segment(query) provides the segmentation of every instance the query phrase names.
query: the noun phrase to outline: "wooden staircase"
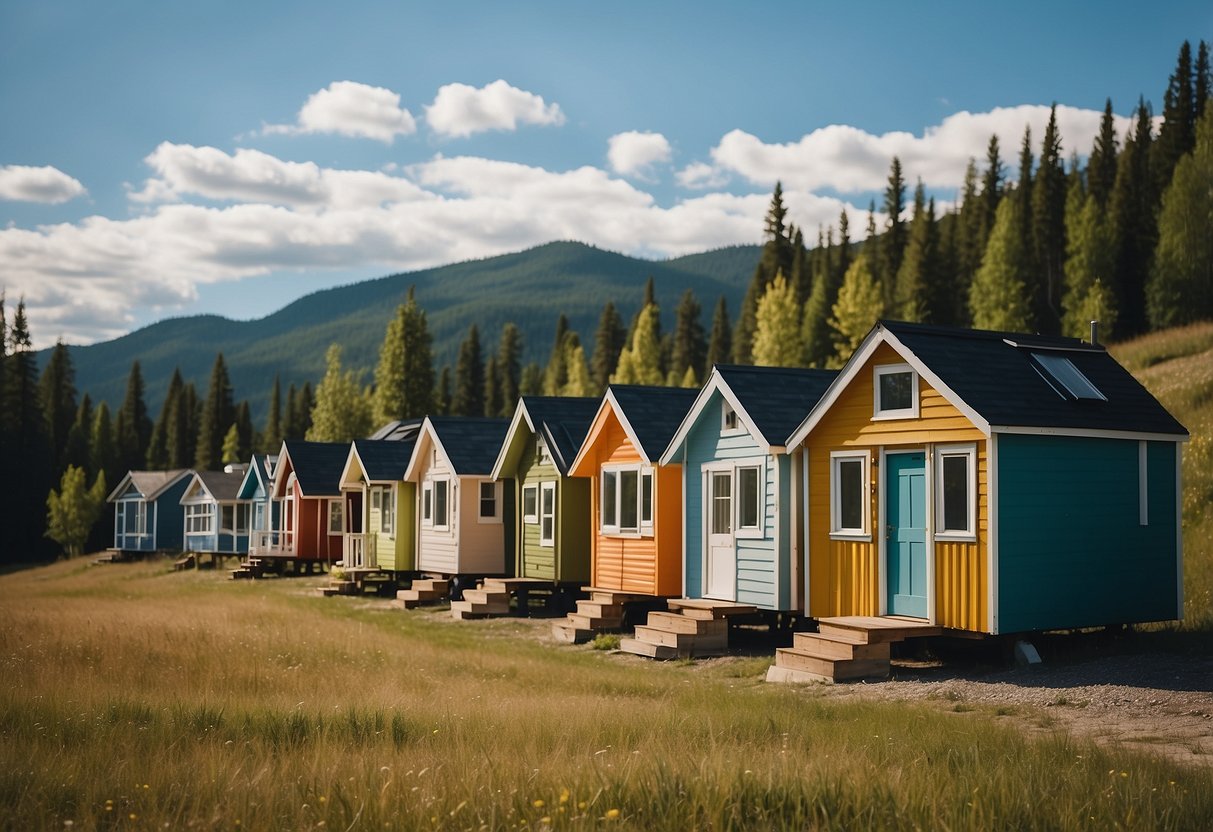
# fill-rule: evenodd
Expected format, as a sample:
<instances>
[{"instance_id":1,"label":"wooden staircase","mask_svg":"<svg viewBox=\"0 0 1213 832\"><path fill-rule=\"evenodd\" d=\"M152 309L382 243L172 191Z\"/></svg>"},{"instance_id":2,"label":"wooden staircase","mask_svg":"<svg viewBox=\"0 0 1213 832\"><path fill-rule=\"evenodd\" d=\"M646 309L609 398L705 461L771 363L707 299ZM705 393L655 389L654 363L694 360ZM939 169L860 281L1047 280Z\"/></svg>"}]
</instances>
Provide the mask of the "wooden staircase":
<instances>
[{"instance_id":1,"label":"wooden staircase","mask_svg":"<svg viewBox=\"0 0 1213 832\"><path fill-rule=\"evenodd\" d=\"M831 682L888 678L890 671L890 644L911 638L940 635L944 629L921 620L894 616L845 616L820 619L818 633L795 633L793 647L776 649L776 663L770 667L766 678L768 682Z\"/></svg>"},{"instance_id":2,"label":"wooden staircase","mask_svg":"<svg viewBox=\"0 0 1213 832\"><path fill-rule=\"evenodd\" d=\"M264 570L264 566L259 558L251 557L244 561L235 569L230 570L230 576L232 580L241 580L256 579L261 577Z\"/></svg>"},{"instance_id":3,"label":"wooden staircase","mask_svg":"<svg viewBox=\"0 0 1213 832\"><path fill-rule=\"evenodd\" d=\"M423 604L438 602L446 599L449 595L449 580L443 579L425 578L413 580L409 589L397 590L396 597L405 610L415 608Z\"/></svg>"},{"instance_id":4,"label":"wooden staircase","mask_svg":"<svg viewBox=\"0 0 1213 832\"><path fill-rule=\"evenodd\" d=\"M755 606L705 599L675 599L668 602L669 611L656 611L648 613L647 624L636 627L634 637L622 639L620 645L621 651L658 659L691 658L723 655L728 648L729 618L736 616L750 615L757 611Z\"/></svg>"},{"instance_id":5,"label":"wooden staircase","mask_svg":"<svg viewBox=\"0 0 1213 832\"><path fill-rule=\"evenodd\" d=\"M506 579L484 579L476 589L463 590L462 600L451 602L451 615L456 620L466 620L509 615L510 609L510 597L512 588Z\"/></svg>"},{"instance_id":6,"label":"wooden staircase","mask_svg":"<svg viewBox=\"0 0 1213 832\"><path fill-rule=\"evenodd\" d=\"M623 626L624 603L640 600L653 601L654 597L594 587L581 588L590 597L577 601L577 611L566 615L565 619L554 622L552 626L552 635L556 640L568 643L584 643L592 640L600 633L620 631Z\"/></svg>"},{"instance_id":7,"label":"wooden staircase","mask_svg":"<svg viewBox=\"0 0 1213 832\"><path fill-rule=\"evenodd\" d=\"M180 571L197 568L198 562L196 553L192 552L188 552L174 561L173 566L175 571Z\"/></svg>"}]
</instances>

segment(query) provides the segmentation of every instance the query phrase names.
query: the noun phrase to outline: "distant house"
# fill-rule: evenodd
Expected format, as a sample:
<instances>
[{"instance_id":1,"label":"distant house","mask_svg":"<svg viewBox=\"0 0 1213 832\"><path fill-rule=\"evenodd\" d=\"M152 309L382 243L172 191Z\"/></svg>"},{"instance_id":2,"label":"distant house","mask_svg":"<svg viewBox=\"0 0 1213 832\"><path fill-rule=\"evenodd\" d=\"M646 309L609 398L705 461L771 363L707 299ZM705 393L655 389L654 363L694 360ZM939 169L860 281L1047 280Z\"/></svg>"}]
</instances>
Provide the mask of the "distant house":
<instances>
[{"instance_id":1,"label":"distant house","mask_svg":"<svg viewBox=\"0 0 1213 832\"><path fill-rule=\"evenodd\" d=\"M491 474L493 478L511 480L516 498L509 507L514 512L515 552L514 574L518 577L581 585L590 580L590 479L569 477L569 469L598 408L599 399L589 398L523 396L519 401Z\"/></svg>"},{"instance_id":2,"label":"distant house","mask_svg":"<svg viewBox=\"0 0 1213 832\"><path fill-rule=\"evenodd\" d=\"M416 514L415 483L403 481L413 451L420 422L414 422L412 434L392 433L396 437L390 440L356 439L351 443L339 485L344 493L357 495L357 503L362 506L362 515L357 522L347 524L342 560L344 567L355 569L376 569L391 572L412 572L416 567Z\"/></svg>"},{"instance_id":3,"label":"distant house","mask_svg":"<svg viewBox=\"0 0 1213 832\"><path fill-rule=\"evenodd\" d=\"M262 543L259 539L250 549L250 556L266 559L276 558L312 562L337 562L341 557L348 516L361 517L360 497L343 495L339 486L350 443L328 443L285 440L280 451L272 482L271 498L281 503L280 534Z\"/></svg>"},{"instance_id":4,"label":"distant house","mask_svg":"<svg viewBox=\"0 0 1213 832\"><path fill-rule=\"evenodd\" d=\"M510 422L504 419L429 416L425 419L403 479L416 487L418 534L416 570L434 576L508 576L513 566L513 516L509 506L514 497L512 483L492 479L493 466Z\"/></svg>"},{"instance_id":5,"label":"distant house","mask_svg":"<svg viewBox=\"0 0 1213 832\"><path fill-rule=\"evenodd\" d=\"M248 552L252 501L240 499L239 492L246 475L245 466L229 466L223 471L200 471L194 472L180 500L184 513L184 541L186 551L203 553L243 555Z\"/></svg>"},{"instance_id":6,"label":"distant house","mask_svg":"<svg viewBox=\"0 0 1213 832\"><path fill-rule=\"evenodd\" d=\"M277 461L277 455L254 454L244 472L242 480L237 491L237 498L250 503L249 544L250 548L269 548L274 544L280 520L280 502L272 499L272 480Z\"/></svg>"},{"instance_id":7,"label":"distant house","mask_svg":"<svg viewBox=\"0 0 1213 832\"><path fill-rule=\"evenodd\" d=\"M591 479L592 557L590 582L594 587L621 593L656 596L673 596L682 593L682 489L680 465L657 466L658 461L697 396L696 389L611 385L605 394L584 441L569 471L571 476Z\"/></svg>"},{"instance_id":8,"label":"distant house","mask_svg":"<svg viewBox=\"0 0 1213 832\"><path fill-rule=\"evenodd\" d=\"M183 510L179 501L189 482L191 471L185 468L167 471L129 471L107 498L115 507L114 549L124 552L147 553L161 551L181 551L183 547Z\"/></svg>"},{"instance_id":9,"label":"distant house","mask_svg":"<svg viewBox=\"0 0 1213 832\"><path fill-rule=\"evenodd\" d=\"M787 444L808 454L806 610L811 617L900 615L948 628L989 634L1178 619L1182 613L1182 574L1180 456L1187 432L1103 347L1068 338L968 330L882 321L876 325Z\"/></svg>"},{"instance_id":10,"label":"distant house","mask_svg":"<svg viewBox=\"0 0 1213 832\"><path fill-rule=\"evenodd\" d=\"M789 434L802 422L837 375L837 371L716 365L661 459L662 464L679 463L682 471L684 532L683 595L688 598L733 601L770 611L791 611L803 608L801 569L802 543L794 533L801 505L796 498L803 493L803 471L798 458L794 461L784 445Z\"/></svg>"}]
</instances>

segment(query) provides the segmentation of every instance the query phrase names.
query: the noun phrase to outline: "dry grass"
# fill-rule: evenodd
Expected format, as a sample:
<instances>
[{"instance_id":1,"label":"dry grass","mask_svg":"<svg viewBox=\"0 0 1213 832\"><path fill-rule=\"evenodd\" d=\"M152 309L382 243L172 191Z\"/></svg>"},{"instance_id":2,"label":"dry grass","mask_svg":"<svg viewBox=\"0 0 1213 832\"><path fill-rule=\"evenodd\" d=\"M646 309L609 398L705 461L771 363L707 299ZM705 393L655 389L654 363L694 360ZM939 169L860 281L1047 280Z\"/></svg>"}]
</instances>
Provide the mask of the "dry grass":
<instances>
[{"instance_id":1,"label":"dry grass","mask_svg":"<svg viewBox=\"0 0 1213 832\"><path fill-rule=\"evenodd\" d=\"M0 578L0 827L18 829L219 828L424 829L743 828L1192 828L1213 814L1208 775L1128 752L1107 752L1062 736L1034 741L980 713L942 713L928 706L827 701L808 690L761 684L765 663L749 659L709 666L664 665L541 640L525 621L455 622L438 613L390 610L387 603L305 597L310 580L231 583L212 573L169 573L162 563L103 568L62 564Z\"/></svg>"}]
</instances>

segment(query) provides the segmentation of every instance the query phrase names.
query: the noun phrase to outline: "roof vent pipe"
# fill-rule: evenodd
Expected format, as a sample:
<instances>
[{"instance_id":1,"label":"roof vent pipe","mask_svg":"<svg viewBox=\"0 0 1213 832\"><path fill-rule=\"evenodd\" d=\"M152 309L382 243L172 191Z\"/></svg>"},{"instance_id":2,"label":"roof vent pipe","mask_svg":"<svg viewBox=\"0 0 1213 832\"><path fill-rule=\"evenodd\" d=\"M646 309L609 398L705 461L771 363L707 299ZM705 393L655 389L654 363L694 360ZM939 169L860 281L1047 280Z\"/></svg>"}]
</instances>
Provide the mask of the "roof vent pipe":
<instances>
[{"instance_id":1,"label":"roof vent pipe","mask_svg":"<svg viewBox=\"0 0 1213 832\"><path fill-rule=\"evenodd\" d=\"M1094 346L1099 345L1098 336L1099 320L1092 320L1090 323L1090 343Z\"/></svg>"}]
</instances>

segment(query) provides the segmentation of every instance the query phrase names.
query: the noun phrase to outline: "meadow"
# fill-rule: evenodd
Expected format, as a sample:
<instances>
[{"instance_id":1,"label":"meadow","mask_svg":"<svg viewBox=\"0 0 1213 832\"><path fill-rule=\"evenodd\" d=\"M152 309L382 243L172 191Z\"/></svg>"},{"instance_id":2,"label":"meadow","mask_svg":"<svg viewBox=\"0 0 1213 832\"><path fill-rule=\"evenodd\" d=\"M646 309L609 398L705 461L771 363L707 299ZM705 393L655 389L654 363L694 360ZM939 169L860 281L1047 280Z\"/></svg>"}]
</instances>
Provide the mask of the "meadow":
<instances>
[{"instance_id":1,"label":"meadow","mask_svg":"<svg viewBox=\"0 0 1213 832\"><path fill-rule=\"evenodd\" d=\"M379 600L315 597L316 578L233 583L217 572L173 572L166 560L109 567L72 561L0 575L0 829L70 829L654 829L1206 829L1213 825L1213 775L1145 752L1095 744L1057 730L1029 731L1000 709L929 703L855 701L823 696L819 688L765 684L769 655L691 662L658 663L542 638L543 626L521 620L454 622L442 610L403 611ZM1183 645L1213 645L1213 324L1123 345L1115 351L1194 433L1185 455L1186 621L1168 628Z\"/></svg>"}]
</instances>

